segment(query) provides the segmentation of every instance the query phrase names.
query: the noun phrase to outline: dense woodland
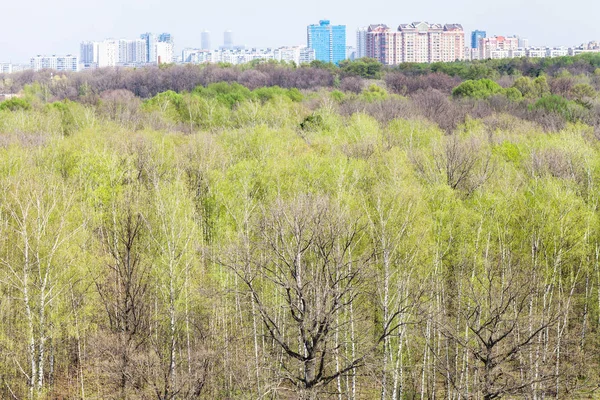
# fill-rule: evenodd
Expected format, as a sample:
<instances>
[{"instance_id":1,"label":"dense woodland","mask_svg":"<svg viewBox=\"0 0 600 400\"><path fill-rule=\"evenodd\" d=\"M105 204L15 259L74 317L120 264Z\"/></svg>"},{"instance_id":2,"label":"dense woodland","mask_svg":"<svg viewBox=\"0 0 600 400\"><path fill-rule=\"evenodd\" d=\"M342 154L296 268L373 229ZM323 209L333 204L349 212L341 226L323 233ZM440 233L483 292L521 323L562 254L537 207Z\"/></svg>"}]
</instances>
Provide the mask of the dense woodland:
<instances>
[{"instance_id":1,"label":"dense woodland","mask_svg":"<svg viewBox=\"0 0 600 400\"><path fill-rule=\"evenodd\" d=\"M20 95L0 104L0 399L394 399L599 398L600 362L600 56L585 56L550 60L509 60L386 68L368 59L336 66L317 63L303 67L266 63L243 66L172 66L142 69L107 69L71 74L29 72L0 76L0 92Z\"/></svg>"}]
</instances>

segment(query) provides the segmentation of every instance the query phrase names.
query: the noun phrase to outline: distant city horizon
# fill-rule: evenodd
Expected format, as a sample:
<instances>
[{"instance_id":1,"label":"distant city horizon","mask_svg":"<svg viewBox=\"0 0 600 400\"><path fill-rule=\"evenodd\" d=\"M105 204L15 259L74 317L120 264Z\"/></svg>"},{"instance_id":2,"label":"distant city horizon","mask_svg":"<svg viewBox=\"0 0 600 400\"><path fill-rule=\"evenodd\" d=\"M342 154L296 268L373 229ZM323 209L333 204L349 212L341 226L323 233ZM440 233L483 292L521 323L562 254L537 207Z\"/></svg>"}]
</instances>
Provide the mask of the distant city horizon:
<instances>
[{"instance_id":1,"label":"distant city horizon","mask_svg":"<svg viewBox=\"0 0 600 400\"><path fill-rule=\"evenodd\" d=\"M230 29L215 32L205 29L198 30L198 36L195 41L188 39L183 41L176 35L171 35L174 39L174 51L179 54L183 49L191 48L209 50L214 50L232 47L226 44L223 35L229 32L238 37L242 36L242 39L231 41L237 46L248 48L265 49L283 47L306 44L306 26L299 28L303 33L303 39L294 43L266 44L256 44L250 43L244 40L242 35ZM82 38L78 41L77 46L69 51L59 51L58 47L55 51L31 51L28 56L23 59L18 59L14 60L3 56L3 52L0 52L0 63L11 63L15 65L22 65L29 64L32 57L40 55L74 55L79 54L79 46L82 42L112 40L131 40L131 36L121 35L109 35L103 38L92 38L90 37ZM558 44L546 43L542 40L537 40L527 37L530 42L532 47L574 47L586 44L592 41L600 40L600 34L599 37L590 37L580 42L572 43ZM471 43L471 32L484 31L490 33L485 27L479 26L471 30L465 29L465 43ZM394 29L398 27L393 24L386 24L379 21L371 21L370 23L359 26L354 29L348 29L347 32L356 31L363 27L371 24L382 25L387 25ZM490 32L492 36L526 36L516 32ZM359 45L355 40L356 35L347 34L347 46L356 47ZM417 21L403 21L408 23L421 22L433 22L426 20L421 20ZM434 21L445 23L457 23L463 25L458 21ZM338 24L345 25L343 21L331 20ZM212 43L211 48L206 48L205 43ZM165 28L164 32L171 32ZM206 37L207 33L210 35L208 39ZM328 20L325 17L321 20ZM220 41L215 39L220 37Z\"/></svg>"},{"instance_id":2,"label":"distant city horizon","mask_svg":"<svg viewBox=\"0 0 600 400\"><path fill-rule=\"evenodd\" d=\"M111 66L139 66L168 63L184 63L227 62L235 65L258 59L294 62L298 64L316 60L338 64L344 59L373 58L386 65L395 65L407 62L447 62L465 60L529 57L553 57L578 54L589 51L600 51L600 45L591 38L586 42L561 46L530 46L528 38L515 34L488 35L481 25L469 33L458 21L444 23L423 21L409 22L397 21L389 26L381 23L358 26L355 35L346 33L352 30L340 21L321 19L306 26L304 44L288 44L281 46L249 46L236 41L237 33L230 29L213 33L207 29L201 29L193 46L180 45L176 36L169 32L156 33L146 32L135 37L115 39L113 35L101 40L84 40L80 42L79 51L64 53L53 51L49 53L37 52L24 62L13 62L0 58L0 72L8 73L28 69L36 70L47 69L70 71Z\"/></svg>"},{"instance_id":3,"label":"distant city horizon","mask_svg":"<svg viewBox=\"0 0 600 400\"><path fill-rule=\"evenodd\" d=\"M185 0L105 0L99 5L73 0L49 2L34 0L30 2L9 2L3 7L5 39L0 44L0 62L29 63L31 56L54 54L77 54L80 41L102 40L106 38L137 38L140 32L170 32L175 39L177 54L184 48L201 48L203 30L212 32L212 49L224 44L221 35L228 30L233 31L235 43L253 48L274 48L306 43L305 27L321 20L331 20L333 24L346 25L348 34L348 45L355 46L353 32L367 24L386 24L395 29L399 23L425 22L447 24L460 23L466 31L485 30L490 35L517 35L529 38L532 46L573 46L600 39L600 28L594 19L600 10L600 3L583 0L572 0L567 7L553 0L548 0L543 7L533 2L522 3L515 0L506 0L501 3L482 3L471 0L459 0L451 3L428 1L386 5L385 13L380 9L355 0L332 0L327 2L307 0L299 7L291 8L291 4L269 0L256 0L251 3L231 0L226 3L191 3Z\"/></svg>"}]
</instances>

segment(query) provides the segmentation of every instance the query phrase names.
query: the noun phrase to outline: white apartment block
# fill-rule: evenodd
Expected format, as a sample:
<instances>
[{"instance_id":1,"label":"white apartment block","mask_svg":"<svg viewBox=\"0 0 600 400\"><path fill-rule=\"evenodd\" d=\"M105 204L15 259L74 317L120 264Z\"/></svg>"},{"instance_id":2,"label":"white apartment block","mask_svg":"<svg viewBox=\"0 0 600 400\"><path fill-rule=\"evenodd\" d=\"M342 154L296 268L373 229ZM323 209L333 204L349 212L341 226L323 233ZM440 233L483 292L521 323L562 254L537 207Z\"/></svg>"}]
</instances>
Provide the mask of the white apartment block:
<instances>
[{"instance_id":1,"label":"white apartment block","mask_svg":"<svg viewBox=\"0 0 600 400\"><path fill-rule=\"evenodd\" d=\"M530 48L526 49L526 57L533 58L543 58L547 57L547 49L545 48Z\"/></svg>"},{"instance_id":2,"label":"white apartment block","mask_svg":"<svg viewBox=\"0 0 600 400\"><path fill-rule=\"evenodd\" d=\"M172 38L169 34L163 34L165 41L158 40L156 35L149 33L141 35L140 39L106 39L100 42L90 41L82 42L80 48L81 62L84 68L110 67L121 66L137 66L151 64L164 63L169 63L174 62L173 46L174 46Z\"/></svg>"},{"instance_id":3,"label":"white apartment block","mask_svg":"<svg viewBox=\"0 0 600 400\"><path fill-rule=\"evenodd\" d=\"M560 47L556 48L550 48L546 49L546 57L551 57L549 58L568 56L569 54L569 49L565 47Z\"/></svg>"},{"instance_id":4,"label":"white apartment block","mask_svg":"<svg viewBox=\"0 0 600 400\"><path fill-rule=\"evenodd\" d=\"M108 39L98 43L98 49L97 64L99 68L106 67L112 67L116 66L119 60L119 41L112 39Z\"/></svg>"},{"instance_id":5,"label":"white apartment block","mask_svg":"<svg viewBox=\"0 0 600 400\"><path fill-rule=\"evenodd\" d=\"M5 74L9 74L13 72L13 65L10 63L0 63L0 73Z\"/></svg>"},{"instance_id":6,"label":"white apartment block","mask_svg":"<svg viewBox=\"0 0 600 400\"><path fill-rule=\"evenodd\" d=\"M426 22L417 22L410 24L401 24L395 32L384 24L376 25L371 25L367 28L368 32L366 36L366 56L373 58L386 65L394 65L409 62L420 63L449 62L465 59L465 41L464 30L460 24L430 24Z\"/></svg>"},{"instance_id":7,"label":"white apartment block","mask_svg":"<svg viewBox=\"0 0 600 400\"><path fill-rule=\"evenodd\" d=\"M68 71L77 72L79 69L79 57L71 55L61 56L51 55L53 56L45 56L39 55L30 59L31 70L38 71L45 69L50 69L58 71Z\"/></svg>"},{"instance_id":8,"label":"white apartment block","mask_svg":"<svg viewBox=\"0 0 600 400\"><path fill-rule=\"evenodd\" d=\"M118 54L115 60L116 65L134 65L145 64L147 61L147 52L146 41L139 39L130 40L120 39L117 44L118 48Z\"/></svg>"},{"instance_id":9,"label":"white apartment block","mask_svg":"<svg viewBox=\"0 0 600 400\"><path fill-rule=\"evenodd\" d=\"M494 49L496 50L489 50L487 53L487 58L492 59L500 59L511 58L511 52L512 51L508 50Z\"/></svg>"},{"instance_id":10,"label":"white apartment block","mask_svg":"<svg viewBox=\"0 0 600 400\"><path fill-rule=\"evenodd\" d=\"M298 65L311 62L315 60L315 50L304 46L295 46L291 47L282 47L274 50L274 59L278 61L294 62L297 66Z\"/></svg>"},{"instance_id":11,"label":"white apartment block","mask_svg":"<svg viewBox=\"0 0 600 400\"><path fill-rule=\"evenodd\" d=\"M173 44L168 42L156 42L156 59L151 61L154 63L159 64L168 64L173 62Z\"/></svg>"},{"instance_id":12,"label":"white apartment block","mask_svg":"<svg viewBox=\"0 0 600 400\"><path fill-rule=\"evenodd\" d=\"M195 64L210 63L217 63L221 62L236 65L247 63L256 60L262 60L266 61L270 60L292 62L298 65L305 63L309 63L315 60L315 50L302 46L292 46L290 47L282 47L274 50L268 49L246 49L234 50L224 49L209 51L198 49L184 49L182 52L182 62Z\"/></svg>"},{"instance_id":13,"label":"white apartment block","mask_svg":"<svg viewBox=\"0 0 600 400\"><path fill-rule=\"evenodd\" d=\"M357 59L365 57L367 57L367 39L368 27L362 27L357 30L357 35L356 42L357 40L356 49L356 57Z\"/></svg>"}]
</instances>

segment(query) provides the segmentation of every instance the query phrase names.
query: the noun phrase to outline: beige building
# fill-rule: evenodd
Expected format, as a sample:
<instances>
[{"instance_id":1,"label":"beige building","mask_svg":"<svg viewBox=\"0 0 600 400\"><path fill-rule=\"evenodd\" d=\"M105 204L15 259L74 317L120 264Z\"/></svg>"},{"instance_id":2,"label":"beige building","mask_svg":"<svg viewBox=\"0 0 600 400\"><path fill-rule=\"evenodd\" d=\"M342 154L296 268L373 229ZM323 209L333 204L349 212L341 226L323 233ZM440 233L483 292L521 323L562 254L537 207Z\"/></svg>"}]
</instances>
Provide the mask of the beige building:
<instances>
[{"instance_id":1,"label":"beige building","mask_svg":"<svg viewBox=\"0 0 600 400\"><path fill-rule=\"evenodd\" d=\"M386 65L393 65L410 62L419 63L448 62L464 59L465 38L463 27L459 24L430 24L426 22L417 22L410 24L401 24L395 32L385 24L369 25L366 37L366 47L367 57L374 58Z\"/></svg>"}]
</instances>

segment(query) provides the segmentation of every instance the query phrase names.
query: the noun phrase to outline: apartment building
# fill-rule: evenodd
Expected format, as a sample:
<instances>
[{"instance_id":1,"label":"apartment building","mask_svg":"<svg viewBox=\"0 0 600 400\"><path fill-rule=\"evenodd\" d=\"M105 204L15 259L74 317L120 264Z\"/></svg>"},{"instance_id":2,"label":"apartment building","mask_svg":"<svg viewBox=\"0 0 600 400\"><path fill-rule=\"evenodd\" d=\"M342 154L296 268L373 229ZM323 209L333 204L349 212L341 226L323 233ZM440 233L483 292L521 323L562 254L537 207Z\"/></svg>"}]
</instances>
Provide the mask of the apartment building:
<instances>
[{"instance_id":1,"label":"apartment building","mask_svg":"<svg viewBox=\"0 0 600 400\"><path fill-rule=\"evenodd\" d=\"M0 73L5 74L9 74L13 72L13 65L10 63L0 63Z\"/></svg>"},{"instance_id":2,"label":"apartment building","mask_svg":"<svg viewBox=\"0 0 600 400\"><path fill-rule=\"evenodd\" d=\"M464 30L460 24L430 24L426 22L416 22L409 24L401 24L396 31L391 30L387 25L383 24L369 26L367 31L366 46L367 57L375 58L380 62L387 65L393 65L410 62L419 63L448 62L465 59L465 41Z\"/></svg>"},{"instance_id":3,"label":"apartment building","mask_svg":"<svg viewBox=\"0 0 600 400\"><path fill-rule=\"evenodd\" d=\"M290 47L281 47L274 50L274 59L278 61L294 62L297 66L298 65L311 62L315 60L315 53L314 49L311 49L304 46L292 46Z\"/></svg>"},{"instance_id":4,"label":"apartment building","mask_svg":"<svg viewBox=\"0 0 600 400\"><path fill-rule=\"evenodd\" d=\"M31 58L30 63L31 68L35 71L39 71L45 69L49 69L59 71L66 71L77 72L79 69L79 57L71 55L61 56L53 55L49 56L43 55L38 55Z\"/></svg>"},{"instance_id":5,"label":"apartment building","mask_svg":"<svg viewBox=\"0 0 600 400\"><path fill-rule=\"evenodd\" d=\"M367 52L366 48L367 42L368 27L362 27L357 29L357 35L356 39L357 43L356 48L356 58L360 58L367 57Z\"/></svg>"},{"instance_id":6,"label":"apartment building","mask_svg":"<svg viewBox=\"0 0 600 400\"><path fill-rule=\"evenodd\" d=\"M509 52L513 50L517 50L519 47L519 38L515 36L510 37L500 36L489 37L480 39L480 44L479 48L480 54L480 59L485 59L496 58L498 54L504 54L504 52Z\"/></svg>"},{"instance_id":7,"label":"apartment building","mask_svg":"<svg viewBox=\"0 0 600 400\"><path fill-rule=\"evenodd\" d=\"M182 59L184 63L190 63L195 64L224 62L236 65L247 63L256 60L262 60L266 61L270 60L292 62L298 65L305 63L309 63L315 60L315 50L302 46L289 46L275 49L248 49L218 50L209 51L200 49L193 49L187 48L182 51Z\"/></svg>"}]
</instances>

